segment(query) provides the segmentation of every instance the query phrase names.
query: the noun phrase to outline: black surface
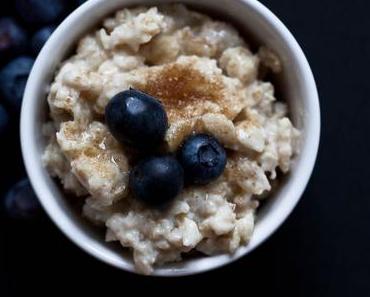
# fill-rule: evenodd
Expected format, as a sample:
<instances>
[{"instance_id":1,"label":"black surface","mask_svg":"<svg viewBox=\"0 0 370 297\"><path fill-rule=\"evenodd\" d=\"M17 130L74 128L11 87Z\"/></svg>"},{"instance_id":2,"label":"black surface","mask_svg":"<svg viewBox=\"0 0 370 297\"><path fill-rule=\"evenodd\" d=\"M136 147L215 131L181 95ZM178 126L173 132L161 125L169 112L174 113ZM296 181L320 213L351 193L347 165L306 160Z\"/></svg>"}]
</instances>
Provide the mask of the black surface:
<instances>
[{"instance_id":1,"label":"black surface","mask_svg":"<svg viewBox=\"0 0 370 297\"><path fill-rule=\"evenodd\" d=\"M168 293L174 296L178 292L193 294L198 291L196 286L209 290L214 287L225 288L229 286L244 296L344 296L370 296L370 203L369 161L370 87L368 70L370 57L370 20L369 16L370 2L363 0L342 1L328 0L299 1L295 0L265 0L264 3L272 9L290 29L302 46L310 62L319 87L322 113L322 129L321 146L317 164L311 181L300 203L288 220L268 241L251 254L236 263L206 274L178 279L161 279L140 277L111 268L91 258L67 240L46 217L35 223L14 223L1 218L0 269L3 275L0 279L1 296L25 296L20 293L44 295L49 293L51 288L59 292L71 293L107 290L106 296L126 295L130 290L149 290L153 293ZM8 156L1 155L2 172L8 172L1 176L1 193L23 173L20 167L19 153L10 145L5 151ZM14 144L17 138L17 131L7 138ZM5 159L13 158L12 166L4 166Z\"/></svg>"}]
</instances>

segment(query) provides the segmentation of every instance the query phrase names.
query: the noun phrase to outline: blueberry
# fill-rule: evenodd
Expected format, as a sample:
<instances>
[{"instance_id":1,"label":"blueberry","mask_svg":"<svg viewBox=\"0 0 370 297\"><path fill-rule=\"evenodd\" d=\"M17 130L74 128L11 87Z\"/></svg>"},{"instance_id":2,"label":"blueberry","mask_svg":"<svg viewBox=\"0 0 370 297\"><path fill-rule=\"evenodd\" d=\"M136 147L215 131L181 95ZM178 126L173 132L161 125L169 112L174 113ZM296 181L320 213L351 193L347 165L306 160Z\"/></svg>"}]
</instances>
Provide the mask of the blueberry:
<instances>
[{"instance_id":1,"label":"blueberry","mask_svg":"<svg viewBox=\"0 0 370 297\"><path fill-rule=\"evenodd\" d=\"M16 8L18 13L22 18L26 22L30 24L43 24L54 23L61 19L67 11L68 7L68 0L16 0Z\"/></svg>"},{"instance_id":2,"label":"blueberry","mask_svg":"<svg viewBox=\"0 0 370 297\"><path fill-rule=\"evenodd\" d=\"M8 17L0 18L0 57L2 61L8 60L10 58L24 51L26 47L27 43L27 36L24 30L12 19Z\"/></svg>"},{"instance_id":3,"label":"blueberry","mask_svg":"<svg viewBox=\"0 0 370 297\"><path fill-rule=\"evenodd\" d=\"M7 112L4 108L4 107L0 105L0 137L5 132L7 127L8 127L9 121L9 116Z\"/></svg>"},{"instance_id":4,"label":"blueberry","mask_svg":"<svg viewBox=\"0 0 370 297\"><path fill-rule=\"evenodd\" d=\"M170 156L163 156L159 157L152 157L145 160L140 163L131 171L129 181L131 190L132 190L134 197L152 207L160 207L166 205L171 201L179 194L183 187L184 179L184 175L182 167L174 157Z\"/></svg>"},{"instance_id":5,"label":"blueberry","mask_svg":"<svg viewBox=\"0 0 370 297\"><path fill-rule=\"evenodd\" d=\"M55 29L55 27L53 26L48 26L41 29L34 34L31 41L32 51L35 56L39 53L44 45L51 35Z\"/></svg>"},{"instance_id":6,"label":"blueberry","mask_svg":"<svg viewBox=\"0 0 370 297\"><path fill-rule=\"evenodd\" d=\"M20 109L22 100L23 94L29 74L32 68L34 61L32 58L24 56L15 59L3 67L0 71L0 93L9 104L18 110Z\"/></svg>"},{"instance_id":7,"label":"blueberry","mask_svg":"<svg viewBox=\"0 0 370 297\"><path fill-rule=\"evenodd\" d=\"M119 93L112 98L106 107L105 114L106 121L109 128L114 137L120 142L134 147L146 150L153 149L159 145L163 141L168 125L166 112L160 102L154 98L144 93L134 89L130 89Z\"/></svg>"},{"instance_id":8,"label":"blueberry","mask_svg":"<svg viewBox=\"0 0 370 297\"><path fill-rule=\"evenodd\" d=\"M29 219L37 216L41 211L41 207L39 202L36 196L28 179L24 179L19 182L6 194L4 202L5 210L8 215L13 218L20 219Z\"/></svg>"},{"instance_id":9,"label":"blueberry","mask_svg":"<svg viewBox=\"0 0 370 297\"><path fill-rule=\"evenodd\" d=\"M186 182L204 185L214 180L221 175L224 170L226 163L226 153L224 149L217 139L212 136L205 134L195 134L186 139L179 151L179 160L184 169Z\"/></svg>"}]
</instances>

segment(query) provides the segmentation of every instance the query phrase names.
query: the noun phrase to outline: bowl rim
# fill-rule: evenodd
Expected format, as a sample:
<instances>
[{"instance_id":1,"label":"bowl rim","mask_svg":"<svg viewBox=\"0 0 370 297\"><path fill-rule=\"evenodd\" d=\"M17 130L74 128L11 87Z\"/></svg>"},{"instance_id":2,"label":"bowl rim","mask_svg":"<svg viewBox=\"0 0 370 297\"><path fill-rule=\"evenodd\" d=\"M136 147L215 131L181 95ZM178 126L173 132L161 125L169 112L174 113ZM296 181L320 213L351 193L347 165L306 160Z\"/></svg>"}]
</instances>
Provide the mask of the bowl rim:
<instances>
[{"instance_id":1,"label":"bowl rim","mask_svg":"<svg viewBox=\"0 0 370 297\"><path fill-rule=\"evenodd\" d=\"M159 268L154 270L152 276L164 276L169 277L190 275L200 273L226 265L249 253L260 245L275 232L288 217L300 199L306 187L314 167L318 151L320 135L320 111L317 87L309 64L300 46L288 29L268 8L258 1L254 0L238 0L265 20L268 25L275 28L279 33L281 38L290 48L295 55L309 95L304 99L312 116L305 130L306 145L301 152L305 157L299 166L301 175L290 187L288 195L290 195L289 204L280 213L276 214L274 221L270 223L258 240L251 242L243 252L237 253L233 256L217 256L207 257L197 260L198 264L180 270ZM106 0L89 0L73 12L60 24L46 44L37 58L31 72L25 89L21 112L20 131L22 153L26 170L33 188L45 211L62 233L83 250L92 256L110 265L133 273L137 273L132 264L125 260L121 261L107 255L86 235L84 231L72 222L63 212L53 198L53 194L43 177L37 166L42 160L36 147L37 140L33 134L35 125L33 116L36 111L37 97L32 95L34 91L40 88L41 83L39 77L43 62L59 36L69 27L71 23L85 11L101 5Z\"/></svg>"}]
</instances>

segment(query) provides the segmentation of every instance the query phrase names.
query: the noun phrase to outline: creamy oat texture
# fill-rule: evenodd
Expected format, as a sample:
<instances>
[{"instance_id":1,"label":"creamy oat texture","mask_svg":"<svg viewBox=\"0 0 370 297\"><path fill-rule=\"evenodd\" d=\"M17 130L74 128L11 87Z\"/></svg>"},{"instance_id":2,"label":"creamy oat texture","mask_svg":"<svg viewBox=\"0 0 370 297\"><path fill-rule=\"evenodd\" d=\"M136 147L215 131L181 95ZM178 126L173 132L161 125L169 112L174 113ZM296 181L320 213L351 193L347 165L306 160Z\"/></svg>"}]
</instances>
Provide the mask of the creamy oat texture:
<instances>
[{"instance_id":1,"label":"creamy oat texture","mask_svg":"<svg viewBox=\"0 0 370 297\"><path fill-rule=\"evenodd\" d=\"M42 158L51 175L60 178L65 190L84 199L83 215L94 223L107 227L106 241L118 241L133 252L133 258L138 271L145 274L151 274L154 265L181 260L181 255L194 249L208 255L219 253L232 253L241 245L247 244L252 235L256 211L260 200L265 198L276 180L278 168L283 174L289 171L293 157L297 152L299 133L287 116L287 107L284 103L276 101L273 84L262 80L261 74L267 71L280 72L282 66L274 53L263 47L255 55L231 25L217 21L179 5L161 7L126 9L117 12L115 16L105 20L101 29L86 36L80 40L75 54L61 65L51 86L48 98L51 121L45 125L44 132L50 141ZM228 150L228 160L225 172L219 179L209 185L186 188L168 209L164 211L150 209L132 199L128 190L128 176L130 169L131 154L112 137L104 123L104 109L111 96L130 87L137 88L159 98L165 107L168 114L170 126L165 139L167 151L175 151L185 138L193 132L205 132L215 135Z\"/></svg>"}]
</instances>

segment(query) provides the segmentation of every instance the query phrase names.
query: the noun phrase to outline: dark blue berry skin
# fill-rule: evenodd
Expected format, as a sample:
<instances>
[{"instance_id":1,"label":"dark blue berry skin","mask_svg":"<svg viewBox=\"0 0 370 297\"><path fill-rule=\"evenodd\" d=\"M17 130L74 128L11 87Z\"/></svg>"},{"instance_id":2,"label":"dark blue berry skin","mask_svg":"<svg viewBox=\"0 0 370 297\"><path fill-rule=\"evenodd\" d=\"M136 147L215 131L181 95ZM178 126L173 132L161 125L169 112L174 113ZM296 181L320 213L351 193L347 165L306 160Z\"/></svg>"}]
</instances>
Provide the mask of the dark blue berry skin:
<instances>
[{"instance_id":1,"label":"dark blue berry skin","mask_svg":"<svg viewBox=\"0 0 370 297\"><path fill-rule=\"evenodd\" d=\"M1 62L5 61L20 53L24 52L27 47L27 35L23 29L12 19L8 17L0 18L0 58Z\"/></svg>"},{"instance_id":2,"label":"dark blue berry skin","mask_svg":"<svg viewBox=\"0 0 370 297\"><path fill-rule=\"evenodd\" d=\"M143 150L152 150L159 146L163 140L168 126L167 116L163 106L158 100L142 92L133 89L129 89L114 96L107 105L105 111L105 119L111 133L119 142Z\"/></svg>"},{"instance_id":3,"label":"dark blue berry skin","mask_svg":"<svg viewBox=\"0 0 370 297\"><path fill-rule=\"evenodd\" d=\"M32 58L24 56L15 59L3 67L0 71L0 93L7 103L17 110L19 110L21 106L24 91L28 77L33 65L34 61Z\"/></svg>"},{"instance_id":4,"label":"dark blue berry skin","mask_svg":"<svg viewBox=\"0 0 370 297\"><path fill-rule=\"evenodd\" d=\"M26 22L33 25L37 25L55 23L59 20L64 16L68 9L69 0L16 0L16 9L21 18Z\"/></svg>"},{"instance_id":5,"label":"dark blue berry skin","mask_svg":"<svg viewBox=\"0 0 370 297\"><path fill-rule=\"evenodd\" d=\"M8 193L6 194L4 202L5 210L8 216L15 219L30 219L35 217L39 215L41 211L41 206L36 196L28 179L23 179L10 189Z\"/></svg>"},{"instance_id":6,"label":"dark blue berry skin","mask_svg":"<svg viewBox=\"0 0 370 297\"><path fill-rule=\"evenodd\" d=\"M162 207L173 201L183 188L184 180L184 175L182 167L174 157L170 156L164 156L160 157L151 157L141 162L131 171L129 181L133 196L137 199L152 207Z\"/></svg>"},{"instance_id":7,"label":"dark blue berry skin","mask_svg":"<svg viewBox=\"0 0 370 297\"><path fill-rule=\"evenodd\" d=\"M53 26L48 26L41 29L34 34L31 41L32 52L36 57L40 51L55 29L55 27Z\"/></svg>"},{"instance_id":8,"label":"dark blue berry skin","mask_svg":"<svg viewBox=\"0 0 370 297\"><path fill-rule=\"evenodd\" d=\"M224 149L217 139L212 136L205 134L195 134L186 139L181 148L178 154L179 160L184 169L186 182L193 184L204 185L214 180L220 176L225 169L227 158L226 153Z\"/></svg>"},{"instance_id":9,"label":"dark blue berry skin","mask_svg":"<svg viewBox=\"0 0 370 297\"><path fill-rule=\"evenodd\" d=\"M2 136L5 132L8 126L9 122L9 116L7 112L4 108L4 107L0 105L0 136Z\"/></svg>"},{"instance_id":10,"label":"dark blue berry skin","mask_svg":"<svg viewBox=\"0 0 370 297\"><path fill-rule=\"evenodd\" d=\"M79 6L85 3L87 0L76 0L76 5Z\"/></svg>"}]
</instances>

